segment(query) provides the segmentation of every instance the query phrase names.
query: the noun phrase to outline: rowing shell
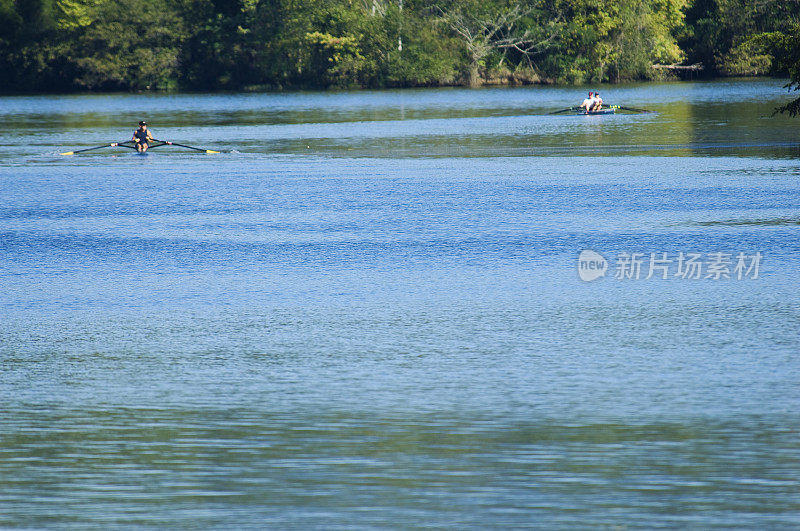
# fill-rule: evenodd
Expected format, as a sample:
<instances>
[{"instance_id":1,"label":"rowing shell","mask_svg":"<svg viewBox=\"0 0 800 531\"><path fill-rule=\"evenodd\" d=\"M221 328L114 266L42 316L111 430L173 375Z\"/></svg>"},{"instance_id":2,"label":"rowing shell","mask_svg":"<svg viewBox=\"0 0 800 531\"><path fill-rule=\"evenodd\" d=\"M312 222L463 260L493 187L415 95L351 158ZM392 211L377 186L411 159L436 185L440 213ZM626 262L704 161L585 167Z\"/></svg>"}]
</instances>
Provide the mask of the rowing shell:
<instances>
[{"instance_id":1,"label":"rowing shell","mask_svg":"<svg viewBox=\"0 0 800 531\"><path fill-rule=\"evenodd\" d=\"M616 109L612 108L608 108L610 109L605 109L594 111L585 111L585 110L578 113L580 115L597 115L614 114Z\"/></svg>"}]
</instances>

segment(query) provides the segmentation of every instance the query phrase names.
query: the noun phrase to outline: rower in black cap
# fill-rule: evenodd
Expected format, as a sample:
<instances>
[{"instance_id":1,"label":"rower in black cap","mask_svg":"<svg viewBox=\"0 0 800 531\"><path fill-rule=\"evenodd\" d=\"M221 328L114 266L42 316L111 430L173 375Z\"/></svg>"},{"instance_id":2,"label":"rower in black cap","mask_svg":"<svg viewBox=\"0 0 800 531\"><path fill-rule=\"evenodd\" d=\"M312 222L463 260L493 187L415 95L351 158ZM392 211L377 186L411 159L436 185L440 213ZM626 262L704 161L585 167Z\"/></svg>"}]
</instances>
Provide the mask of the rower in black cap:
<instances>
[{"instance_id":1,"label":"rower in black cap","mask_svg":"<svg viewBox=\"0 0 800 531\"><path fill-rule=\"evenodd\" d=\"M154 139L147 127L147 123L144 121L139 121L139 128L135 130L132 139L136 143L136 147L139 152L146 152L149 146L149 142L154 140Z\"/></svg>"}]
</instances>

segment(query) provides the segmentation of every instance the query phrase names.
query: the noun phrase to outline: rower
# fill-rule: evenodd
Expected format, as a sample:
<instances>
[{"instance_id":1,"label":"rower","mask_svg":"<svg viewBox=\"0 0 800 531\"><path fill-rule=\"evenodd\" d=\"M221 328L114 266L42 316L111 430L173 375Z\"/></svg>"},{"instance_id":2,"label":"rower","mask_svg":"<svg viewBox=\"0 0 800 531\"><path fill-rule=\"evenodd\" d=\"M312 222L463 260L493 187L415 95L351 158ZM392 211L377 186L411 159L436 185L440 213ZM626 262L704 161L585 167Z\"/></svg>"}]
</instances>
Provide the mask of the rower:
<instances>
[{"instance_id":1,"label":"rower","mask_svg":"<svg viewBox=\"0 0 800 531\"><path fill-rule=\"evenodd\" d=\"M136 149L140 152L146 152L149 146L149 142L154 140L154 139L147 127L147 123L144 121L139 121L139 128L134 131L132 139L136 144Z\"/></svg>"},{"instance_id":2,"label":"rower","mask_svg":"<svg viewBox=\"0 0 800 531\"><path fill-rule=\"evenodd\" d=\"M594 93L590 91L588 94L587 98L584 99L579 108L582 108L589 112L590 108L594 102L594 97L593 95Z\"/></svg>"},{"instance_id":3,"label":"rower","mask_svg":"<svg viewBox=\"0 0 800 531\"><path fill-rule=\"evenodd\" d=\"M601 97L600 96L599 92L595 92L594 97L593 103L590 109L588 110L593 111L598 111L601 109L603 101Z\"/></svg>"}]
</instances>

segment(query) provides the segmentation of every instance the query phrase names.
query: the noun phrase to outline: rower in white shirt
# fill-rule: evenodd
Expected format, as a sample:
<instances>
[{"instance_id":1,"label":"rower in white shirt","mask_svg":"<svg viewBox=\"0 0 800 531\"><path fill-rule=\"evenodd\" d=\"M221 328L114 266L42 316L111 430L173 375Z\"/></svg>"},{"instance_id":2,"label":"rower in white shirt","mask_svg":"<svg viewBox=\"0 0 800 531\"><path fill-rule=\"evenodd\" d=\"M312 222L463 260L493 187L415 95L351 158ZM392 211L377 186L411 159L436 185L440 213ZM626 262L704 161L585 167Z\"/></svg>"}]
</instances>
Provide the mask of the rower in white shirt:
<instances>
[{"instance_id":1,"label":"rower in white shirt","mask_svg":"<svg viewBox=\"0 0 800 531\"><path fill-rule=\"evenodd\" d=\"M603 101L601 97L600 96L599 92L595 92L592 106L587 110L594 111L598 111L601 109Z\"/></svg>"},{"instance_id":2,"label":"rower in white shirt","mask_svg":"<svg viewBox=\"0 0 800 531\"><path fill-rule=\"evenodd\" d=\"M587 98L583 100L579 108L583 108L587 111L589 111L594 103L594 97L593 92L589 92Z\"/></svg>"}]
</instances>

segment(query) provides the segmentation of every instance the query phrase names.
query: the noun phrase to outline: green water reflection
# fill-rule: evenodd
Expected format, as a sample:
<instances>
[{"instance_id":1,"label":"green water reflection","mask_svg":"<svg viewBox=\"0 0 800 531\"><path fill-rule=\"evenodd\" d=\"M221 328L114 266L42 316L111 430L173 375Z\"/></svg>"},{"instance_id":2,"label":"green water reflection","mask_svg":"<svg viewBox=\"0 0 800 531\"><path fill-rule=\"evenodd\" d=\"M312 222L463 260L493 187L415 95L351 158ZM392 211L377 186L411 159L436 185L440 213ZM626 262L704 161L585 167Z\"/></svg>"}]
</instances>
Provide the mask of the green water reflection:
<instances>
[{"instance_id":1,"label":"green water reflection","mask_svg":"<svg viewBox=\"0 0 800 531\"><path fill-rule=\"evenodd\" d=\"M44 526L72 521L92 525L176 526L185 523L183 509L193 512L192 526L237 525L303 525L326 515L326 526L349 525L342 511L358 511L360 524L392 527L412 516L427 525L484 525L488 518L495 525L526 526L539 517L556 525L630 525L645 513L659 515L661 525L702 525L709 513L726 515L718 525L788 525L800 509L797 492L800 469L800 443L791 429L750 430L759 420L746 418L746 424L702 421L678 424L564 424L544 419L508 426L489 418L463 419L446 415L378 418L321 413L312 421L250 409L223 410L107 409L93 410L18 411L13 423L4 422L0 454L1 525ZM65 520L58 504L65 503L81 515Z\"/></svg>"}]
</instances>

